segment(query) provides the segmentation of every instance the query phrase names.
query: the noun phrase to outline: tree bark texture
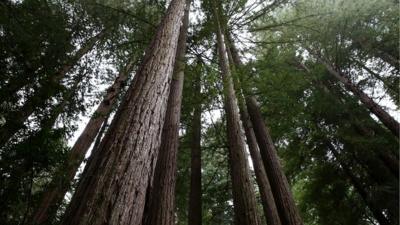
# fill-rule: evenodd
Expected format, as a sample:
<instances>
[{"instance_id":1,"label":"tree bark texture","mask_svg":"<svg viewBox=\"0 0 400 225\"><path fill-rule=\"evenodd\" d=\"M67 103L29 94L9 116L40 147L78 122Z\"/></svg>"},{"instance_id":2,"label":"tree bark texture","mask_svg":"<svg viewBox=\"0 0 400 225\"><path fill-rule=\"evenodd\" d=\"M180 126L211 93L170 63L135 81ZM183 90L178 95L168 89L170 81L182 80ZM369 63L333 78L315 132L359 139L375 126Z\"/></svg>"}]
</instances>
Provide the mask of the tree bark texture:
<instances>
[{"instance_id":1,"label":"tree bark texture","mask_svg":"<svg viewBox=\"0 0 400 225\"><path fill-rule=\"evenodd\" d=\"M185 7L185 0L173 0L170 5L153 39L142 63L126 95L115 116L113 121L98 150L88 164L64 218L63 224L78 225L90 224L94 225L111 224L142 224L147 188L153 176L161 140L161 134L167 107L167 102L169 93L170 81L172 75L181 23Z\"/></svg>"},{"instance_id":2,"label":"tree bark texture","mask_svg":"<svg viewBox=\"0 0 400 225\"><path fill-rule=\"evenodd\" d=\"M115 81L108 89L102 101L99 105L86 126L70 151L66 165L59 168L56 176L62 174L62 177L54 177L49 186L49 190L44 195L33 219L33 224L42 224L46 222L49 217L53 216L70 186L78 169L91 145L98 134L104 122L111 112L115 102L128 77L134 66L134 60L130 60L123 70L122 69Z\"/></svg>"},{"instance_id":3,"label":"tree bark texture","mask_svg":"<svg viewBox=\"0 0 400 225\"><path fill-rule=\"evenodd\" d=\"M175 225L175 192L177 169L177 156L179 141L179 130L181 110L183 84L184 80L185 59L187 35L189 20L189 12L190 2L186 1L186 8L182 26L180 29L180 33L176 55L176 59L175 64L168 101L167 111L163 128L159 155L157 160L153 183L148 194L147 206L145 212L143 225Z\"/></svg>"},{"instance_id":4,"label":"tree bark texture","mask_svg":"<svg viewBox=\"0 0 400 225\"><path fill-rule=\"evenodd\" d=\"M248 110L260 151L268 177L281 220L282 224L289 225L299 225L303 224L294 200L286 177L281 167L277 153L268 129L263 119L257 102L254 97L246 97L246 103Z\"/></svg>"},{"instance_id":5,"label":"tree bark texture","mask_svg":"<svg viewBox=\"0 0 400 225\"><path fill-rule=\"evenodd\" d=\"M356 96L357 96L364 106L370 110L398 139L400 126L398 122L384 110L371 98L367 95L355 85L354 85L350 79L333 68L329 63L324 60L317 54L309 49L309 52L315 56L326 68L330 74L340 81L345 87L348 91L352 92Z\"/></svg>"},{"instance_id":6,"label":"tree bark texture","mask_svg":"<svg viewBox=\"0 0 400 225\"><path fill-rule=\"evenodd\" d=\"M244 138L242 133L238 107L234 89L232 77L229 66L225 42L224 38L218 18L218 13L216 8L214 6L214 15L217 22L217 36L219 61L224 85L224 96L225 110L227 122L227 127L228 141L230 170L232 182L235 218L235 224L240 225L257 225L262 223L258 214L255 195L250 177L250 171L245 150L245 145Z\"/></svg>"},{"instance_id":7,"label":"tree bark texture","mask_svg":"<svg viewBox=\"0 0 400 225\"><path fill-rule=\"evenodd\" d=\"M36 110L45 106L47 100L54 95L54 90L49 90L49 86L59 85L60 82L65 76L76 64L84 55L90 51L101 38L106 34L104 30L88 40L62 68L59 72L50 77L47 82L42 85L33 95L28 98L18 111L10 113L9 115L6 115L6 122L0 129L0 147L3 147L13 136L17 132L24 127L24 123L32 113Z\"/></svg>"}]
</instances>

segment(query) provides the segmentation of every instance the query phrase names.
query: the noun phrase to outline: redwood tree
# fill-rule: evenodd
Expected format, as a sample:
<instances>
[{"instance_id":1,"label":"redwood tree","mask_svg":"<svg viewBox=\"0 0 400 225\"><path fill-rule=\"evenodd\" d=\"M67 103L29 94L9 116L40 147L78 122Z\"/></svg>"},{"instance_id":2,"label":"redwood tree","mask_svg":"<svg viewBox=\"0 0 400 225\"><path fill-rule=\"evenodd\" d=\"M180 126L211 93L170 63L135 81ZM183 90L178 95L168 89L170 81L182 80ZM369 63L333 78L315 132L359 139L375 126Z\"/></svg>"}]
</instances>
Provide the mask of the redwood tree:
<instances>
[{"instance_id":1,"label":"redwood tree","mask_svg":"<svg viewBox=\"0 0 400 225\"><path fill-rule=\"evenodd\" d=\"M229 154L230 174L231 172L235 218L235 223L243 225L256 225L261 223L260 218L258 214L255 195L250 177L249 167L246 155L244 138L242 134L239 112L229 65L224 37L218 15L216 7L214 7L214 18L216 22L219 63L223 80L224 88L224 100L227 123L227 129Z\"/></svg>"},{"instance_id":2,"label":"redwood tree","mask_svg":"<svg viewBox=\"0 0 400 225\"><path fill-rule=\"evenodd\" d=\"M44 194L32 221L33 224L42 224L46 222L49 216L55 213L63 198L70 186L78 169L91 145L102 127L102 125L111 112L114 105L128 77L134 66L134 61L132 58L122 70L112 85L107 90L107 92L102 101L97 108L86 126L70 151L66 165L61 166L55 174L55 176L48 186L48 190Z\"/></svg>"},{"instance_id":3,"label":"redwood tree","mask_svg":"<svg viewBox=\"0 0 400 225\"><path fill-rule=\"evenodd\" d=\"M108 131L93 158L89 162L65 215L63 224L141 224L143 217L147 188L153 176L154 167L156 163L161 140L161 133L166 112L170 80L172 75L181 23L185 7L185 0L173 0L170 5L164 17L137 73L123 101L120 106Z\"/></svg>"},{"instance_id":4,"label":"redwood tree","mask_svg":"<svg viewBox=\"0 0 400 225\"><path fill-rule=\"evenodd\" d=\"M251 120L254 127L255 134L257 139L266 170L269 179L280 216L283 224L292 225L299 225L303 224L297 208L294 201L287 179L281 167L277 153L268 129L266 126L255 98L253 97L246 97L246 103Z\"/></svg>"},{"instance_id":5,"label":"redwood tree","mask_svg":"<svg viewBox=\"0 0 400 225\"><path fill-rule=\"evenodd\" d=\"M186 1L186 5L185 14L183 20L183 24L180 29L180 33L173 76L172 75L171 90L169 94L166 116L162 132L161 144L158 159L155 170L154 181L148 194L147 206L145 212L143 225L171 225L175 224L175 193L177 166L177 158L179 139L179 129L181 112L182 94L184 78L186 44L189 21L189 15L190 1Z\"/></svg>"},{"instance_id":6,"label":"redwood tree","mask_svg":"<svg viewBox=\"0 0 400 225\"><path fill-rule=\"evenodd\" d=\"M190 147L191 151L190 187L189 198L188 223L195 225L202 225L202 185L201 162L201 111L202 113L201 101L199 101L201 94L200 75L197 75L194 82L194 97L196 101L193 111L193 116L191 122L191 143Z\"/></svg>"},{"instance_id":7,"label":"redwood tree","mask_svg":"<svg viewBox=\"0 0 400 225\"><path fill-rule=\"evenodd\" d=\"M357 96L364 106L370 110L396 137L399 137L400 128L400 124L387 112L380 106L371 98L361 90L354 84L352 82L347 76L334 68L330 63L323 59L320 55L309 49L310 54L311 53L325 66L329 73L342 83L348 91L352 92L356 96Z\"/></svg>"},{"instance_id":8,"label":"redwood tree","mask_svg":"<svg viewBox=\"0 0 400 225\"><path fill-rule=\"evenodd\" d=\"M237 87L235 86L238 93L240 115L245 133L246 139L250 154L252 160L257 183L259 188L261 202L263 206L264 214L269 225L280 225L281 223L274 198L261 156L251 120L250 119L245 103L243 85L240 72L243 70L242 65L243 66L236 48L232 39L228 32L226 35L226 40L229 46L227 49L228 55L229 60L232 66L233 71L237 73L235 79Z\"/></svg>"}]
</instances>

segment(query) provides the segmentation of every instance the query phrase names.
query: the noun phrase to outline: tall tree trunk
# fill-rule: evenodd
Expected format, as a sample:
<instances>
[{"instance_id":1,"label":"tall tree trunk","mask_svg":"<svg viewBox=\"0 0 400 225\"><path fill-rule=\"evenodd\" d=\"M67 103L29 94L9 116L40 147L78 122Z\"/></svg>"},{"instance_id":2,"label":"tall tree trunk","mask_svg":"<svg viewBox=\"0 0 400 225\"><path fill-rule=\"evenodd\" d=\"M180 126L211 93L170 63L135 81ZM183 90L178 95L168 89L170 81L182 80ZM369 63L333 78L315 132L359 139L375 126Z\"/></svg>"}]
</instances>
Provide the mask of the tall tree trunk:
<instances>
[{"instance_id":1,"label":"tall tree trunk","mask_svg":"<svg viewBox=\"0 0 400 225\"><path fill-rule=\"evenodd\" d=\"M342 83L343 83L347 90L352 92L356 96L358 97L360 101L364 104L364 106L370 110L396 137L399 137L400 126L398 122L384 110L371 98L367 95L355 85L351 81L350 79L333 68L328 62L321 58L318 54L313 51L308 49L310 53L314 55L327 69L330 74L332 75Z\"/></svg>"},{"instance_id":2,"label":"tall tree trunk","mask_svg":"<svg viewBox=\"0 0 400 225\"><path fill-rule=\"evenodd\" d=\"M246 97L246 103L248 110L254 129L255 134L260 150L260 151L264 164L271 186L271 187L282 223L286 225L299 225L303 224L297 208L294 201L287 179L281 167L277 153L268 129L263 119L258 105L254 97Z\"/></svg>"},{"instance_id":3,"label":"tall tree trunk","mask_svg":"<svg viewBox=\"0 0 400 225\"><path fill-rule=\"evenodd\" d=\"M109 115L120 92L134 66L135 61L131 59L126 66L120 73L112 85L108 89L106 94L102 101L93 114L90 120L70 151L66 164L59 168L58 171L50 183L49 190L45 193L37 210L32 221L33 224L41 224L46 223L47 219L52 217L56 211L68 189L69 189L74 177L86 154L106 119Z\"/></svg>"},{"instance_id":4,"label":"tall tree trunk","mask_svg":"<svg viewBox=\"0 0 400 225\"><path fill-rule=\"evenodd\" d=\"M344 112L347 118L351 121L353 126L358 133L366 138L374 137L376 133L381 133L383 128L379 125L379 127L369 127L364 125L364 124L357 115L354 115L350 112ZM384 166L388 168L393 175L398 179L399 177L399 170L398 172L399 165L399 161L397 157L392 153L394 152L385 150L383 151L379 151L375 152L376 156L382 161ZM344 94L326 82L321 82L313 79L312 83L320 87L321 90L328 94L332 94L330 92L338 96L340 96L335 104L346 104L345 99L343 96ZM305 72L310 73L310 71L305 65L300 62L296 61L296 65L302 68ZM397 144L398 139L394 136L393 138Z\"/></svg>"},{"instance_id":5,"label":"tall tree trunk","mask_svg":"<svg viewBox=\"0 0 400 225\"><path fill-rule=\"evenodd\" d=\"M279 222L286 225L295 225L303 224L295 204L286 178L280 165L277 154L268 130L262 118L260 110L254 97L246 96L244 92L244 99L242 117L247 118L247 120L242 118L248 141L254 139L259 143L257 145L259 150L257 158L260 157L263 163L264 170L266 171L266 176L268 180L268 185L272 190L274 206L268 206L271 207L269 214L273 213L272 210L277 210L280 217ZM230 51L232 55L232 60L236 66L241 66L242 64L239 54L230 35L226 35L230 45ZM251 126L251 135L247 130L246 126ZM249 144L250 153L252 154L251 145L255 144ZM254 168L256 168L254 161L258 161L253 159ZM271 205L273 203L266 203Z\"/></svg>"},{"instance_id":6,"label":"tall tree trunk","mask_svg":"<svg viewBox=\"0 0 400 225\"><path fill-rule=\"evenodd\" d=\"M6 122L0 129L0 148L4 146L13 136L17 132L24 127L24 123L32 113L34 113L36 109L42 108L46 105L46 101L50 98L55 94L57 88L49 90L49 87L58 86L60 82L65 76L84 55L90 51L101 38L106 34L104 30L100 32L100 33L89 39L61 69L60 71L52 76L44 83L41 86L35 93L26 100L23 106L21 106L19 110L6 115Z\"/></svg>"},{"instance_id":7,"label":"tall tree trunk","mask_svg":"<svg viewBox=\"0 0 400 225\"><path fill-rule=\"evenodd\" d=\"M264 212L268 225L280 225L281 223L274 198L268 178L262 161L261 155L258 148L257 142L250 119L246 108L243 106L240 108L241 112L241 116L250 153L252 160L257 182L259 189Z\"/></svg>"},{"instance_id":8,"label":"tall tree trunk","mask_svg":"<svg viewBox=\"0 0 400 225\"><path fill-rule=\"evenodd\" d=\"M94 225L111 224L141 224L143 217L147 188L152 179L160 145L162 129L166 112L170 84L175 58L180 28L185 6L185 0L173 0L170 5L161 24L156 33L141 65L111 125L97 151L87 166L66 213L63 224L80 225L90 224Z\"/></svg>"},{"instance_id":9,"label":"tall tree trunk","mask_svg":"<svg viewBox=\"0 0 400 225\"><path fill-rule=\"evenodd\" d=\"M262 223L258 214L255 195L250 177L250 171L245 150L244 138L242 134L238 107L233 84L232 77L228 62L225 42L218 16L217 8L213 6L214 10L214 17L217 23L217 36L219 60L224 86L224 94L225 110L227 122L228 144L229 152L230 170L232 182L235 218L235 224L240 225L257 225Z\"/></svg>"},{"instance_id":10,"label":"tall tree trunk","mask_svg":"<svg viewBox=\"0 0 400 225\"><path fill-rule=\"evenodd\" d=\"M251 121L245 104L244 92L242 89L241 79L236 79L238 93L240 114L244 129L247 143L252 160L256 178L257 183L259 188L261 200L263 206L264 214L266 218L268 225L281 225L281 221L277 210L276 205L270 185L261 157ZM233 70L240 69L242 65L239 55L232 39L229 33L226 34L226 39L229 47L227 48L228 56L230 62L232 66Z\"/></svg>"},{"instance_id":11,"label":"tall tree trunk","mask_svg":"<svg viewBox=\"0 0 400 225\"><path fill-rule=\"evenodd\" d=\"M187 0L185 12L178 42L175 65L171 85L171 90L169 94L166 116L163 128L161 142L160 150L154 176L154 182L148 194L148 200L143 223L145 225L171 225L175 224L175 192L177 169L177 156L179 141L179 129L181 110L183 84L184 80L185 58L187 36L189 20L189 14L190 2Z\"/></svg>"},{"instance_id":12,"label":"tall tree trunk","mask_svg":"<svg viewBox=\"0 0 400 225\"><path fill-rule=\"evenodd\" d=\"M375 218L379 223L381 225L389 225L391 224L387 218L383 214L381 209L374 204L369 198L367 190L365 190L363 186L364 186L355 175L351 172L351 168L346 163L342 161L339 154L333 145L329 142L327 142L328 147L336 159L338 161L344 172L348 177L357 192L361 196L363 200L371 211Z\"/></svg>"},{"instance_id":13,"label":"tall tree trunk","mask_svg":"<svg viewBox=\"0 0 400 225\"><path fill-rule=\"evenodd\" d=\"M201 101L198 101L201 94L200 75L198 75L194 82L194 96L197 101L195 102L194 111L192 119L191 135L191 175L190 186L189 201L188 220L188 224L195 225L202 225L202 201L201 199L202 195L201 162L201 111L202 113Z\"/></svg>"}]
</instances>

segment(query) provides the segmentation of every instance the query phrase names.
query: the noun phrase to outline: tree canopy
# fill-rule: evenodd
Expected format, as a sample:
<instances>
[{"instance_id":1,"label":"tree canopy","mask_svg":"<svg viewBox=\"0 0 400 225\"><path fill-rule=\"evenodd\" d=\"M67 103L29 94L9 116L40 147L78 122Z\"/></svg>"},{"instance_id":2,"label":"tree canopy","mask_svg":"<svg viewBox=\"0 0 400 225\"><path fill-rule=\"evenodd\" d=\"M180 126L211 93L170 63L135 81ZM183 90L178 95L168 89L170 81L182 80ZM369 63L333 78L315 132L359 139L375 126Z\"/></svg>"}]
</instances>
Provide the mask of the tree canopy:
<instances>
[{"instance_id":1,"label":"tree canopy","mask_svg":"<svg viewBox=\"0 0 400 225\"><path fill-rule=\"evenodd\" d=\"M179 0L165 1L143 0L4 0L0 5L0 224L69 224L64 215L75 215L74 206L89 193L84 187L95 182L99 188L103 180L90 180L104 177L104 186L116 181L116 187L141 185L142 189L126 195L143 196L143 209L135 208L134 212L144 216L128 220L150 225L153 214L151 201L163 201L151 193L171 184L158 184L157 180L172 165L171 171L166 176L174 186L171 195L173 224L227 225L232 224L271 224L266 201L261 177L265 175L282 225L300 224L309 225L399 225L399 87L400 83L399 34L400 21L399 2L395 0ZM133 177L131 183L122 182L132 164L144 167L142 177ZM192 200L195 170L199 173L199 202ZM93 201L129 202L101 192ZM286 180L288 184L288 202L280 199ZM201 218L193 221L193 201L197 204ZM252 214L260 216L259 222L252 223L243 218ZM165 161L168 149L175 149L177 157ZM254 136L255 149L251 149L250 137L246 130L248 125ZM277 162L266 162L267 154L277 153ZM106 212L113 216L114 209L127 207L115 204ZM176 132L176 138L163 138L166 132ZM107 224L124 224L122 220L109 220ZM289 214L297 223L285 222ZM258 126L266 128L267 135L258 131ZM124 152L132 141L133 148L132 152ZM181 90L174 88L182 78ZM255 124L258 111L262 122ZM254 153L259 154L260 162L255 162ZM164 147L169 140L175 147ZM97 224L86 217L86 224ZM172 115L177 122L168 122ZM189 27L184 26L186 14ZM79 209L82 215L92 215ZM252 99L257 110L251 108ZM113 181L106 180L109 174Z\"/></svg>"}]
</instances>

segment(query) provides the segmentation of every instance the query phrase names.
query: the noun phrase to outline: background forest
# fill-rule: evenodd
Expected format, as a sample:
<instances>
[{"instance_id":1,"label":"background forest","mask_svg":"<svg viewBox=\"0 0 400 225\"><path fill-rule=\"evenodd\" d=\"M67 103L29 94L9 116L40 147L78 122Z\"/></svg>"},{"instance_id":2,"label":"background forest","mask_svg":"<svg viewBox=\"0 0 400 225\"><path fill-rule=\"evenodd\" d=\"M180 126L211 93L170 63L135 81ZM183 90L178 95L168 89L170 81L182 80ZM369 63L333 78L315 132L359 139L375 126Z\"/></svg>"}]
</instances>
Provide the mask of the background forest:
<instances>
[{"instance_id":1,"label":"background forest","mask_svg":"<svg viewBox=\"0 0 400 225\"><path fill-rule=\"evenodd\" d=\"M400 4L397 0L82 0L0 0L0 224L11 225L55 224L214 225L399 225L399 100L400 68L399 53Z\"/></svg>"}]
</instances>

